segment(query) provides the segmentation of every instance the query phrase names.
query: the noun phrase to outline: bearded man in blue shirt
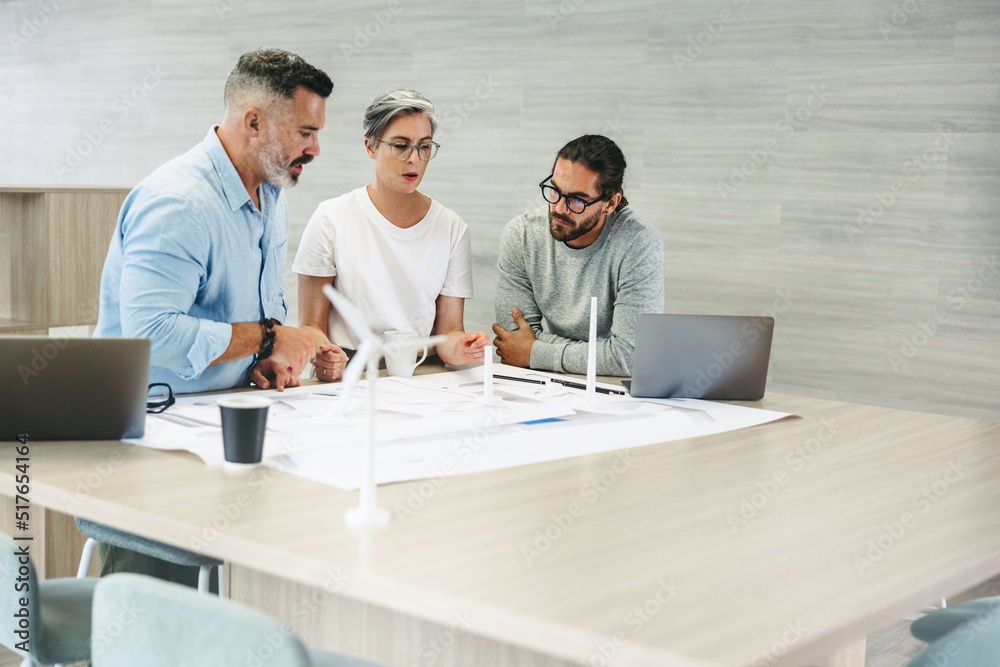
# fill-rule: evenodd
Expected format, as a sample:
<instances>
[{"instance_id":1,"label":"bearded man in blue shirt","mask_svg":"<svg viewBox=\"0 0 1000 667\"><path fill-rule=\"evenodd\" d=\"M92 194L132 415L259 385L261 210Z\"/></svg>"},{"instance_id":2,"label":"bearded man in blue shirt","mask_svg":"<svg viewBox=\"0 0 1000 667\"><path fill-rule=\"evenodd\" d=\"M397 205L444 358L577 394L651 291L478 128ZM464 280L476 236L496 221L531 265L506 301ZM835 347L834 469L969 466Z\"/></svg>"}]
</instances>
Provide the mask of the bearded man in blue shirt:
<instances>
[{"instance_id":1,"label":"bearded man in blue shirt","mask_svg":"<svg viewBox=\"0 0 1000 667\"><path fill-rule=\"evenodd\" d=\"M319 331L284 326L287 310L281 284L286 259L288 216L284 188L294 186L305 165L320 153L317 134L325 124L325 101L334 87L328 76L296 55L279 49L260 49L243 54L225 82L225 116L200 144L154 171L134 188L123 204L102 274L99 319L95 337L144 337L151 340L150 382L168 383L175 393L219 390L254 383L262 388L296 386L306 364L321 354L329 373L340 374L348 357ZM101 543L99 548L102 575L120 571L137 572L189 585L196 581L198 568L181 566L141 553Z\"/></svg>"},{"instance_id":2,"label":"bearded man in blue shirt","mask_svg":"<svg viewBox=\"0 0 1000 667\"><path fill-rule=\"evenodd\" d=\"M135 187L124 202L102 274L99 318L95 337L144 337L152 340L150 382L168 383L175 393L219 390L254 383L262 388L296 386L304 367L318 355L334 364L333 373L341 374L347 356L321 333L282 325L288 315L281 284L287 252L288 207L282 188L294 186L305 165L320 153L317 135L325 122L325 102L334 85L326 74L292 53L267 47L243 54L225 82L225 116L200 144L154 171Z\"/></svg>"}]
</instances>

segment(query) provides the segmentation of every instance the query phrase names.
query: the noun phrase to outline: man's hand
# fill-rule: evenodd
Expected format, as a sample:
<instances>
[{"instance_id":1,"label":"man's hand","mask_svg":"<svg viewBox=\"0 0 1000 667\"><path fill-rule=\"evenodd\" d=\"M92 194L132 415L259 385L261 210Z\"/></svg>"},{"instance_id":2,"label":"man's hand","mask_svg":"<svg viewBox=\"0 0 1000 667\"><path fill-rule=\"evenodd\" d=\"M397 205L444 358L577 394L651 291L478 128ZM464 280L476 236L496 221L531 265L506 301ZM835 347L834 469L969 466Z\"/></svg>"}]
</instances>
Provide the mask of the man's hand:
<instances>
[{"instance_id":1,"label":"man's hand","mask_svg":"<svg viewBox=\"0 0 1000 667\"><path fill-rule=\"evenodd\" d=\"M278 325L273 328L276 335L272 354L267 358L277 367L281 367L289 375L297 377L301 375L307 364L314 358L321 343L326 340L325 336L317 336L317 332L309 328L300 328Z\"/></svg>"},{"instance_id":2,"label":"man's hand","mask_svg":"<svg viewBox=\"0 0 1000 667\"><path fill-rule=\"evenodd\" d=\"M283 391L285 387L295 387L301 384L300 376L289 373L288 369L275 363L271 357L256 362L250 373L250 381L262 389L269 389L273 386L279 391Z\"/></svg>"},{"instance_id":3,"label":"man's hand","mask_svg":"<svg viewBox=\"0 0 1000 667\"><path fill-rule=\"evenodd\" d=\"M348 357L339 346L328 342L320 345L319 350L313 362L315 369L316 378L323 382L331 382L341 378L344 370L348 361Z\"/></svg>"},{"instance_id":4,"label":"man's hand","mask_svg":"<svg viewBox=\"0 0 1000 667\"><path fill-rule=\"evenodd\" d=\"M496 336L494 344L503 363L526 368L530 366L531 347L536 338L533 328L526 322L519 309L514 308L511 314L518 328L509 332L495 323L492 328Z\"/></svg>"}]
</instances>

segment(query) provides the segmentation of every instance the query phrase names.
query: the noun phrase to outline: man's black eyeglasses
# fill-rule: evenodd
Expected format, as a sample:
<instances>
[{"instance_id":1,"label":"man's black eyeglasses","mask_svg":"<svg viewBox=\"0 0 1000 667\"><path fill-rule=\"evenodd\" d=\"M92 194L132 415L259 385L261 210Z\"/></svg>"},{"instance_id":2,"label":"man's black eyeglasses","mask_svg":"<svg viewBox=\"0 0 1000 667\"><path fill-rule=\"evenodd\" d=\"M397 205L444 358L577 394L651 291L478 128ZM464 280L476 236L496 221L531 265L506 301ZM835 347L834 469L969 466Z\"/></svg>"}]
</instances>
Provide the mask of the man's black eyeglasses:
<instances>
[{"instance_id":1,"label":"man's black eyeglasses","mask_svg":"<svg viewBox=\"0 0 1000 667\"><path fill-rule=\"evenodd\" d=\"M567 209L574 214L578 214L583 213L588 206L607 199L607 197L603 196L588 202L578 197L564 194L557 188L547 182L554 176L550 175L539 184L544 199L550 204L556 205L560 199L565 198Z\"/></svg>"},{"instance_id":2,"label":"man's black eyeglasses","mask_svg":"<svg viewBox=\"0 0 1000 667\"><path fill-rule=\"evenodd\" d=\"M148 386L148 391L152 391L154 387L165 387L167 391L166 395L148 396L146 408L147 413L154 414L158 414L163 412L175 403L175 399L170 386L165 383L153 383Z\"/></svg>"}]
</instances>

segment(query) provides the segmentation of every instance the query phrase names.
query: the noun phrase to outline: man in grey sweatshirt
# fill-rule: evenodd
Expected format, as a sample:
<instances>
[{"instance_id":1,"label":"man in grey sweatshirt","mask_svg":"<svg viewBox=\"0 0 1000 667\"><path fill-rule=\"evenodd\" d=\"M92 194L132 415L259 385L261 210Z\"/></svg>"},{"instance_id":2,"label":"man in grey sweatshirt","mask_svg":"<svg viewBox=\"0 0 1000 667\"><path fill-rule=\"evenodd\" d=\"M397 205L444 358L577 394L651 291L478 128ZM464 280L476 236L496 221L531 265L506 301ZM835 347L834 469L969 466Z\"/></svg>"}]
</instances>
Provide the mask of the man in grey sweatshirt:
<instances>
[{"instance_id":1,"label":"man in grey sweatshirt","mask_svg":"<svg viewBox=\"0 0 1000 667\"><path fill-rule=\"evenodd\" d=\"M586 372L591 297L597 296L597 374L628 377L632 370L636 316L641 313L662 313L664 294L664 245L662 235L630 208L621 188L626 164L620 148L611 140L601 135L585 135L571 141L559 151L551 175L539 185L548 207L525 213L508 223L502 233L498 264L500 274L495 301L496 322L493 326L499 355L505 364L538 369L581 374Z\"/></svg>"}]
</instances>

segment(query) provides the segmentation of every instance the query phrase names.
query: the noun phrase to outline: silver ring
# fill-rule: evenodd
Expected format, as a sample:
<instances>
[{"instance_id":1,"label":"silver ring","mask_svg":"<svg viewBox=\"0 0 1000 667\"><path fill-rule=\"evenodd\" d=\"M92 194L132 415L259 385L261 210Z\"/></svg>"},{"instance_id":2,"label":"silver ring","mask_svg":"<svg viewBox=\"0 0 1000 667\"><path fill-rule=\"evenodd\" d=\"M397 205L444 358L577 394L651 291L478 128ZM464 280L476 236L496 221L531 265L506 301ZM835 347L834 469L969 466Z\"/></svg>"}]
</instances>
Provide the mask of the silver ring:
<instances>
[{"instance_id":1,"label":"silver ring","mask_svg":"<svg viewBox=\"0 0 1000 667\"><path fill-rule=\"evenodd\" d=\"M322 374L325 375L326 375L328 371L329 370L325 368L322 370Z\"/></svg>"}]
</instances>

